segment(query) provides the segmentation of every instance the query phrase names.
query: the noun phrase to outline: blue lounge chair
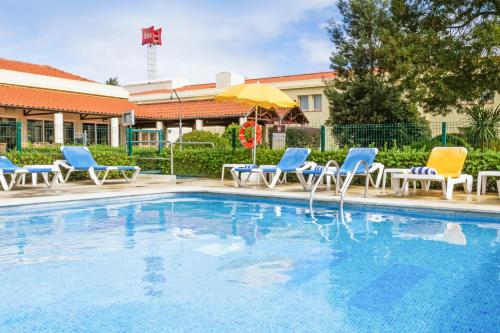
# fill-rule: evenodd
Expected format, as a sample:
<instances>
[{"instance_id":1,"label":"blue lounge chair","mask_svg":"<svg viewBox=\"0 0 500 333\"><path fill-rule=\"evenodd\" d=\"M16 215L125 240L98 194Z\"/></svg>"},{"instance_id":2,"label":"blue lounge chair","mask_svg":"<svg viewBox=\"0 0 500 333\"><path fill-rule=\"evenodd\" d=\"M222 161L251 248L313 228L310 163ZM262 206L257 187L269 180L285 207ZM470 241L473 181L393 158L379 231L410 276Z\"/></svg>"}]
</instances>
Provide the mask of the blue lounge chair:
<instances>
[{"instance_id":1,"label":"blue lounge chair","mask_svg":"<svg viewBox=\"0 0 500 333\"><path fill-rule=\"evenodd\" d=\"M68 170L68 172L63 180L65 183L69 178L70 174L77 171L84 172L88 172L91 179L97 186L102 185L105 181L109 171L120 171L127 182L133 182L135 181L140 170L139 166L103 166L98 164L94 159L87 147L79 146L62 146L61 151L65 159L57 163ZM133 171L132 177L129 179L126 174L125 171ZM100 180L99 177L101 173L104 173Z\"/></svg>"},{"instance_id":2,"label":"blue lounge chair","mask_svg":"<svg viewBox=\"0 0 500 333\"><path fill-rule=\"evenodd\" d=\"M327 180L327 186L329 189L330 179L334 179L337 194L347 182L347 187L354 176L364 176L368 178L372 185L376 188L380 185L381 179L383 173L384 165L380 163L374 163L375 159L378 152L378 148L351 148L348 153L341 167L339 167L337 161L329 161L326 166L314 165L307 169L299 171L296 175L304 189L309 191L314 187L316 183L322 181L325 176ZM378 171L376 183L373 179L372 174ZM349 178L348 182L343 181L342 176L346 180ZM332 168L330 165L334 165Z\"/></svg>"},{"instance_id":3,"label":"blue lounge chair","mask_svg":"<svg viewBox=\"0 0 500 333\"><path fill-rule=\"evenodd\" d=\"M237 186L245 186L247 182L253 174L257 174L269 188L274 188L277 184L282 174L286 175L288 173L295 173L301 171L302 169L310 167L310 162L306 162L306 161L310 153L310 148L288 148L277 165L257 167L258 166L250 164L243 167L238 167L231 169L231 173L235 181ZM239 177L243 174L248 174L244 181ZM272 176L270 181L266 180L268 175Z\"/></svg>"},{"instance_id":4,"label":"blue lounge chair","mask_svg":"<svg viewBox=\"0 0 500 333\"><path fill-rule=\"evenodd\" d=\"M60 174L60 169L56 166L46 166L20 167L16 165L5 156L0 156L0 183L4 191L10 191L14 186L19 184L24 175L29 173L34 174L41 174L47 187L52 188L56 185ZM54 173L52 180L49 180L48 173ZM10 182L6 178L7 175L11 177Z\"/></svg>"}]
</instances>

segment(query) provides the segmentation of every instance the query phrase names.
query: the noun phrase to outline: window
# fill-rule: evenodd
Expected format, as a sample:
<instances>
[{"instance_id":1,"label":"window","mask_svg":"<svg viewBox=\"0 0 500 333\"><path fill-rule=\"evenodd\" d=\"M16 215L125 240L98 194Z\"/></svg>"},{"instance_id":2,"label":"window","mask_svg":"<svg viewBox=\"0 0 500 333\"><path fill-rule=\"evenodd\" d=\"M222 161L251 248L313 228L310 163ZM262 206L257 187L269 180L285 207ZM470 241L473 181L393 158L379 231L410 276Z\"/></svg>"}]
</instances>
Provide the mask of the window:
<instances>
[{"instance_id":1,"label":"window","mask_svg":"<svg viewBox=\"0 0 500 333\"><path fill-rule=\"evenodd\" d=\"M28 141L31 143L54 143L54 125L53 121L41 120L37 120L27 119L28 137Z\"/></svg>"},{"instance_id":2,"label":"window","mask_svg":"<svg viewBox=\"0 0 500 333\"><path fill-rule=\"evenodd\" d=\"M108 138L109 134L108 133L108 125L106 124L96 124L96 144L99 144L106 145L109 143Z\"/></svg>"},{"instance_id":3,"label":"window","mask_svg":"<svg viewBox=\"0 0 500 333\"><path fill-rule=\"evenodd\" d=\"M83 125L84 141L83 139L84 144L88 145L92 145L95 144L96 139L95 134L95 124L90 124L84 123Z\"/></svg>"},{"instance_id":4,"label":"window","mask_svg":"<svg viewBox=\"0 0 500 333\"><path fill-rule=\"evenodd\" d=\"M4 143L6 144L6 148L11 149L15 147L16 143L16 119L14 118L4 118L0 117L0 143Z\"/></svg>"},{"instance_id":5,"label":"window","mask_svg":"<svg viewBox=\"0 0 500 333\"><path fill-rule=\"evenodd\" d=\"M69 144L74 143L75 134L74 131L74 123L70 122L64 122L64 131L63 135L64 141L65 144Z\"/></svg>"},{"instance_id":6,"label":"window","mask_svg":"<svg viewBox=\"0 0 500 333\"><path fill-rule=\"evenodd\" d=\"M83 126L84 135L87 140L87 145L101 144L105 145L109 144L108 124L94 124L84 123Z\"/></svg>"},{"instance_id":7,"label":"window","mask_svg":"<svg viewBox=\"0 0 500 333\"><path fill-rule=\"evenodd\" d=\"M313 109L316 110L322 110L322 95L313 95Z\"/></svg>"},{"instance_id":8,"label":"window","mask_svg":"<svg viewBox=\"0 0 500 333\"><path fill-rule=\"evenodd\" d=\"M308 98L309 96L304 95L302 96L298 96L300 108L303 110L309 110L309 103Z\"/></svg>"}]
</instances>

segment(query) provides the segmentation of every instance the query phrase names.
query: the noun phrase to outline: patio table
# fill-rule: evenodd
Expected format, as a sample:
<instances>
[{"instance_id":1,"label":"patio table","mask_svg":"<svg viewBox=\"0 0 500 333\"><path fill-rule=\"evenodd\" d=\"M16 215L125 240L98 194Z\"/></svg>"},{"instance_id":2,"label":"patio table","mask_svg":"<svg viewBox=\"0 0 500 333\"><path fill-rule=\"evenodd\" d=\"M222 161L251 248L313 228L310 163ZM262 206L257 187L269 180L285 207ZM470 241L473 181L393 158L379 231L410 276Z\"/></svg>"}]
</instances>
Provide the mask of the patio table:
<instances>
[{"instance_id":1,"label":"patio table","mask_svg":"<svg viewBox=\"0 0 500 333\"><path fill-rule=\"evenodd\" d=\"M490 177L500 177L500 171L481 171L478 173L477 186L477 198L479 199L480 195L486 193L487 183L487 178ZM497 183L497 188L499 195L499 199L500 197L500 180L498 180Z\"/></svg>"}]
</instances>

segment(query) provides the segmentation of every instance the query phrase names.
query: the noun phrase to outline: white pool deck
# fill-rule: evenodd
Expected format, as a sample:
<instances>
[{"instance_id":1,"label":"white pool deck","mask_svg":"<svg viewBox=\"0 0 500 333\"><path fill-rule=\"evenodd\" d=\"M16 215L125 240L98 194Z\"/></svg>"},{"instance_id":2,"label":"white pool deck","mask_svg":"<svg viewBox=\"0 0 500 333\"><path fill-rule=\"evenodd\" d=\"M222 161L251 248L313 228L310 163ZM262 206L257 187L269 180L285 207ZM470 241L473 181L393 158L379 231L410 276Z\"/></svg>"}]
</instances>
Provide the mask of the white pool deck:
<instances>
[{"instance_id":1,"label":"white pool deck","mask_svg":"<svg viewBox=\"0 0 500 333\"><path fill-rule=\"evenodd\" d=\"M59 184L53 191L41 186L26 186L20 187L10 192L0 192L0 207L61 202L107 198L134 196L178 192L214 193L296 199L309 201L309 192L304 192L298 183L282 184L273 189L268 189L264 185L247 188L237 188L229 178L224 183L216 179L178 179L176 184L171 184L165 176L141 175L135 184L128 184L118 180L109 182L102 186L98 187L88 182L72 182L65 184ZM436 190L427 192L410 190L409 194L404 197L394 195L390 186L384 190L370 188L368 198L362 197L363 187L359 186L353 186L346 195L345 202L394 207L423 208L445 210L490 213L500 214L500 201L497 194L491 193L481 196L478 201L475 192L471 194L465 194L460 188L456 189L453 200L448 201L443 198L441 192ZM339 201L339 196L334 196L331 191L321 190L316 193L316 201L329 202Z\"/></svg>"}]
</instances>

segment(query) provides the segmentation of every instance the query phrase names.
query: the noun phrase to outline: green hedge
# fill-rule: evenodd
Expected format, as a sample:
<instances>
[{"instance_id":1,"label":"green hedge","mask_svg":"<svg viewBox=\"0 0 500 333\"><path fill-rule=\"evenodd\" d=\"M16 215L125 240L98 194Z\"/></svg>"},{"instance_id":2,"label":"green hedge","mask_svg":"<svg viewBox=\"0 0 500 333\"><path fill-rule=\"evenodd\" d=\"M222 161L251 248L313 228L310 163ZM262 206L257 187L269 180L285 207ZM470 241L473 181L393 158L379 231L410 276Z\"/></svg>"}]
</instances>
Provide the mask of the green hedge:
<instances>
[{"instance_id":1,"label":"green hedge","mask_svg":"<svg viewBox=\"0 0 500 333\"><path fill-rule=\"evenodd\" d=\"M239 149L234 150L228 149L183 149L182 151L176 150L174 154L174 160L175 174L179 176L220 177L221 165L228 163L251 163L251 150ZM420 166L425 165L429 155L429 151L406 148L380 151L377 157L377 161L383 164L388 168L407 168L413 166ZM487 150L489 151L470 150L466 162L463 173L472 174L475 178L480 170L500 170L500 151ZM324 164L329 160L336 160L340 163L344 160L347 153L347 149L341 150L322 152L318 150L312 150L309 160L317 162L319 164ZM257 156L257 164L274 164L278 163L284 151L282 150L259 149ZM161 168L163 173L169 173L170 167L169 161L164 161ZM490 187L493 188L493 180L491 180ZM168 156L167 152L164 152L164 157Z\"/></svg>"},{"instance_id":2,"label":"green hedge","mask_svg":"<svg viewBox=\"0 0 500 333\"><path fill-rule=\"evenodd\" d=\"M6 156L14 163L21 166L25 165L48 164L53 164L54 161L64 159L59 149L55 147L48 147L46 148L34 148L24 149L20 152L14 151L7 152ZM117 148L106 146L90 146L89 149L97 162L98 163L104 165L135 165L137 161L127 155L125 149L121 147ZM87 173L80 172L71 174L70 179L82 179L89 176L85 174ZM108 178L115 178L120 177L120 173L115 171L114 172L110 172Z\"/></svg>"},{"instance_id":3,"label":"green hedge","mask_svg":"<svg viewBox=\"0 0 500 333\"><path fill-rule=\"evenodd\" d=\"M181 150L177 146L174 153L174 170L176 175L181 176L211 177L215 178L220 177L221 168L223 164L232 163L239 163L244 164L251 163L251 150L241 148L233 150L229 148L216 148L196 149L185 147ZM170 161L141 160L140 157L158 157L155 148L134 149L134 157L128 157L124 148L113 148L106 146L92 146L90 149L97 162L104 165L138 165L143 169L161 169L162 173L166 174L170 173ZM429 151L419 149L405 148L397 149L381 150L377 157L377 162L383 163L387 168L404 168L415 166L425 165L429 155ZM464 168L464 173L470 174L476 177L480 170L500 170L500 150L470 150ZM58 149L54 148L33 148L24 150L20 153L11 150L7 155L13 162L20 165L37 164L51 164L62 157ZM322 152L318 150L312 150L309 160L324 164L329 160L336 160L340 163L344 160L348 149ZM257 164L277 164L283 154L283 150L274 150L263 148L258 150L257 157ZM159 157L169 158L169 150L165 149ZM489 186L493 189L493 179ZM81 173L79 178L85 176Z\"/></svg>"}]
</instances>

